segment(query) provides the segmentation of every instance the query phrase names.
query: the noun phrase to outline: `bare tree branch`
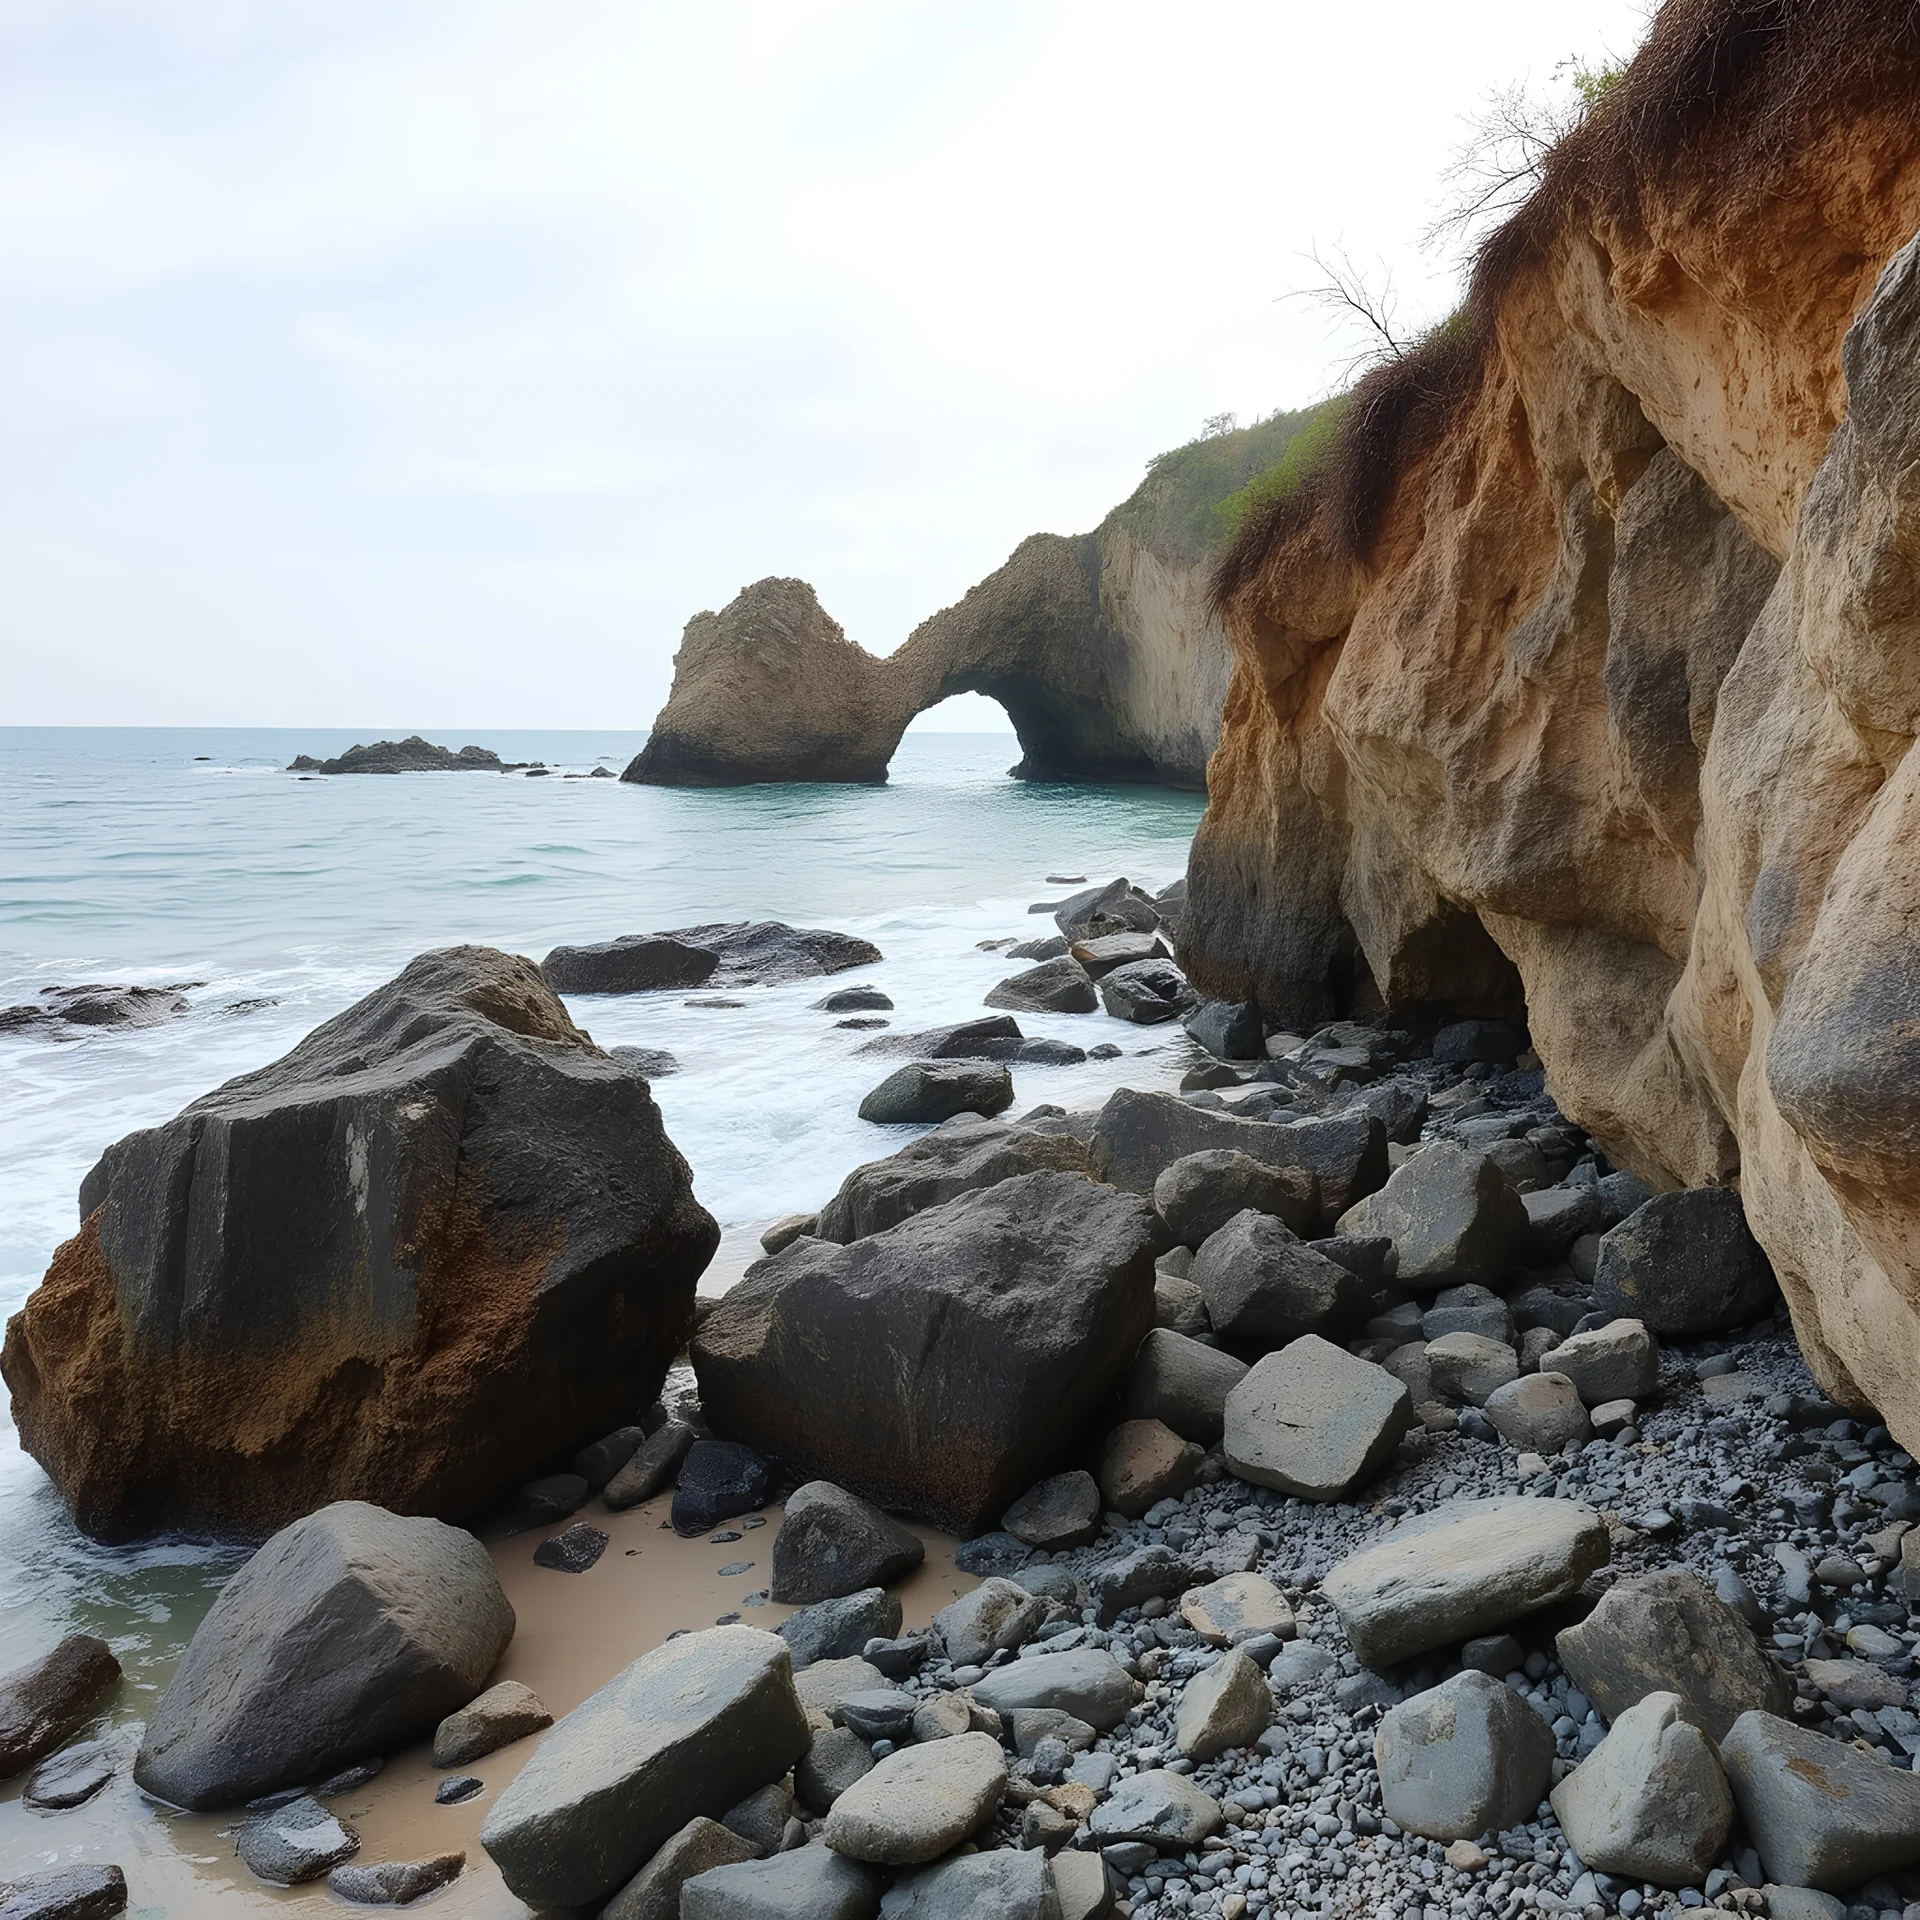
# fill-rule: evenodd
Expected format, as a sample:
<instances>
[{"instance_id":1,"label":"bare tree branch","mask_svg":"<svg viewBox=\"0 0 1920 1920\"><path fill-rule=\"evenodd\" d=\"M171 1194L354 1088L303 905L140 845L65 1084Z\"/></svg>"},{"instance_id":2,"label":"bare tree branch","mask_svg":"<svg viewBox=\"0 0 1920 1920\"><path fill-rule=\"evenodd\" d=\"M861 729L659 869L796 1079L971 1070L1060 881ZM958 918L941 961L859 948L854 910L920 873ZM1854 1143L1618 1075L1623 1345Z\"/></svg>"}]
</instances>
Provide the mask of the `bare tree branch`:
<instances>
[{"instance_id":1,"label":"bare tree branch","mask_svg":"<svg viewBox=\"0 0 1920 1920\"><path fill-rule=\"evenodd\" d=\"M1348 357L1335 377L1336 385L1348 385L1371 366L1403 358L1419 338L1401 330L1391 269L1381 262L1377 289L1340 246L1335 246L1323 253L1317 245L1307 255L1319 277L1311 284L1290 290L1283 298L1307 300L1334 315L1336 324L1359 322L1369 337L1364 345Z\"/></svg>"}]
</instances>

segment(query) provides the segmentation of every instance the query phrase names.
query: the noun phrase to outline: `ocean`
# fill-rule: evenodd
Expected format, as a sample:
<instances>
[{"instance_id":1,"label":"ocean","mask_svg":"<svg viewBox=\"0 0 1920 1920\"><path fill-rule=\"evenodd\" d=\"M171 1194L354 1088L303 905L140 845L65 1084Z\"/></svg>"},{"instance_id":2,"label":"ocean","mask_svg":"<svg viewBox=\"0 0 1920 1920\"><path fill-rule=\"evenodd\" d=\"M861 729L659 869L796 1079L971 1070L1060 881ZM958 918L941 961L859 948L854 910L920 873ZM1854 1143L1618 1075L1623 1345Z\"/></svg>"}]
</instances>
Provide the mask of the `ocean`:
<instances>
[{"instance_id":1,"label":"ocean","mask_svg":"<svg viewBox=\"0 0 1920 1920\"><path fill-rule=\"evenodd\" d=\"M1203 797L1150 788L1031 785L1006 777L1017 750L1011 735L909 734L887 786L664 790L565 775L625 767L645 736L627 732L425 732L557 769L553 778L471 773L299 780L286 762L414 729L366 730L0 729L0 1006L31 1000L42 987L96 981L189 985L190 1014L149 1030L0 1035L0 1314L16 1310L77 1222L78 1183L106 1144L277 1055L429 947L476 941L539 957L555 945L716 920L773 918L864 934L885 959L848 976L742 991L742 1008L692 1008L681 993L571 1000L571 1012L600 1042L667 1048L682 1068L654 1084L667 1124L726 1240L705 1287L716 1291L753 1255L762 1224L824 1203L847 1171L910 1136L857 1120L859 1097L897 1062L859 1052L869 1034L842 1030L811 1006L829 987L870 980L893 997L901 1031L979 1015L987 988L1018 965L976 943L1052 930L1028 905L1066 892L1046 875L1126 876L1154 888L1181 874ZM8 1422L0 1433L0 1672L80 1629L108 1638L132 1677L122 1716L143 1712L236 1557L233 1550L180 1541L106 1550L80 1536ZM1016 1069L1016 1109L1043 1100L1084 1104L1117 1084L1172 1085L1193 1055L1178 1031L1132 1028L1097 1015L1021 1017L1025 1032L1123 1046L1115 1062Z\"/></svg>"}]
</instances>

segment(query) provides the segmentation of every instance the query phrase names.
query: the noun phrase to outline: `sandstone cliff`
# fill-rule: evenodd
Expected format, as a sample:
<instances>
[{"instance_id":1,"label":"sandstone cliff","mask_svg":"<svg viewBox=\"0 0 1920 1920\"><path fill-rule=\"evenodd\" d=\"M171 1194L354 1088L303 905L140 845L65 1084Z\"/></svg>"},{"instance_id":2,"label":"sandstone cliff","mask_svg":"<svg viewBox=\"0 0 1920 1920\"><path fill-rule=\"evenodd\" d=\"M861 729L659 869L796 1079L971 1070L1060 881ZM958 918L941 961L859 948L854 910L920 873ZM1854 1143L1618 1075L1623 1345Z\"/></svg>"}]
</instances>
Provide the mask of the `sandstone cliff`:
<instances>
[{"instance_id":1,"label":"sandstone cliff","mask_svg":"<svg viewBox=\"0 0 1920 1920\"><path fill-rule=\"evenodd\" d=\"M1810 1363L1837 1398L1878 1408L1906 1446L1920 1445L1920 1092L1920 575L1920 49L1913 9L1830 0L1670 0L1624 80L1556 156L1534 201L1482 253L1467 321L1365 381L1315 482L1246 527L1215 583L1236 663L1192 878L1183 960L1206 988L1308 1018L1358 1001L1506 1012L1523 1001L1556 1098L1625 1164L1662 1186L1735 1181L1788 1294Z\"/></svg>"},{"instance_id":2,"label":"sandstone cliff","mask_svg":"<svg viewBox=\"0 0 1920 1920\"><path fill-rule=\"evenodd\" d=\"M1211 548L1220 502L1280 455L1311 415L1298 413L1201 440L1158 461L1139 491L1089 535L1033 535L957 604L924 621L897 652L875 657L848 639L803 580L766 579L746 589L721 612L697 614L686 627L668 702L625 778L658 785L726 785L773 781L882 781L902 733L915 715L958 692L984 692L1005 706L1021 746L1020 778L1148 781L1201 788L1216 740L1231 667L1228 642L1208 602Z\"/></svg>"}]
</instances>

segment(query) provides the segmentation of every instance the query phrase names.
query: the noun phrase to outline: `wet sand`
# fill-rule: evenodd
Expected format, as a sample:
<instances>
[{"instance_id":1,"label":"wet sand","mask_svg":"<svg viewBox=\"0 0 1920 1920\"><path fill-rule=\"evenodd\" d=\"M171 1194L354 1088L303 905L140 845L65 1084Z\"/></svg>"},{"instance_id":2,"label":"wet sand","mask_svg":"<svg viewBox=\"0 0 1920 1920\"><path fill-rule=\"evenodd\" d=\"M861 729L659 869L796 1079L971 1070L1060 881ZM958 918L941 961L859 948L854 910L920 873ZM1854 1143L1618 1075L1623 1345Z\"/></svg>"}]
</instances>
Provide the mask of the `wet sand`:
<instances>
[{"instance_id":1,"label":"wet sand","mask_svg":"<svg viewBox=\"0 0 1920 1920\"><path fill-rule=\"evenodd\" d=\"M666 1526L670 1492L636 1509L609 1515L596 1499L578 1516L610 1535L602 1560L584 1576L537 1568L531 1559L544 1530L488 1543L519 1621L515 1638L494 1678L524 1681L558 1718L676 1628L702 1628L736 1612L744 1623L771 1628L795 1609L744 1603L768 1587L780 1509L767 1509L763 1527L730 1520L739 1542L682 1541ZM22 1779L7 1783L0 1805L0 1883L49 1866L114 1860L126 1871L134 1920L196 1920L200 1916L373 1911L349 1908L329 1893L323 1880L296 1890L261 1885L233 1855L235 1816L168 1813L143 1798L124 1769L101 1795L82 1808L41 1814L21 1805ZM484 1815L542 1736L533 1736L464 1768L482 1779L485 1790L458 1806L440 1807L432 1799L439 1777L424 1746L401 1753L367 1786L330 1803L363 1837L357 1860L368 1864L463 1849L468 1868L450 1888L403 1911L430 1911L451 1920L528 1920L530 1910L508 1892L477 1840ZM951 1564L955 1541L930 1529L915 1528L929 1547L926 1563L900 1589L907 1627L925 1624L936 1610L977 1582ZM117 1729L130 1767L138 1726L128 1719ZM746 1573L722 1576L720 1568L751 1561Z\"/></svg>"}]
</instances>

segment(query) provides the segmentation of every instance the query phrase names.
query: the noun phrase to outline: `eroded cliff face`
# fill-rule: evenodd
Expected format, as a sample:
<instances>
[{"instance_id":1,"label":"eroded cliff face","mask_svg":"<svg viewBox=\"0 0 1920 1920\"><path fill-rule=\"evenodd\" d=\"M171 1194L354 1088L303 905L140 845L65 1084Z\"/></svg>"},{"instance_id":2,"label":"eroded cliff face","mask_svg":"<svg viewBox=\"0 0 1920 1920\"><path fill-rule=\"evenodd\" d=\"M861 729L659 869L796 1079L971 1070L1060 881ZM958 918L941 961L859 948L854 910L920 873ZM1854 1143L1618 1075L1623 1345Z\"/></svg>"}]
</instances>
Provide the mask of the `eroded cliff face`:
<instances>
[{"instance_id":1,"label":"eroded cliff face","mask_svg":"<svg viewBox=\"0 0 1920 1920\"><path fill-rule=\"evenodd\" d=\"M923 622L895 654L874 657L847 638L803 580L767 579L747 588L720 613L700 613L687 625L668 702L625 778L655 784L726 785L773 781L880 781L912 717L958 692L985 692L1006 707L1023 753L1014 773L1032 779L1131 780L1200 787L1216 738L1232 662L1225 635L1208 606L1208 569L1203 559L1160 551L1116 522L1079 538L1036 534L958 603Z\"/></svg>"},{"instance_id":2,"label":"eroded cliff face","mask_svg":"<svg viewBox=\"0 0 1920 1920\"><path fill-rule=\"evenodd\" d=\"M1876 1406L1907 1447L1920 1439L1920 756L1920 102L1911 61L1812 103L1789 46L1756 54L1722 112L1677 144L1669 166L1638 159L1632 202L1563 179L1552 212L1482 285L1481 346L1433 432L1404 435L1366 539L1329 506L1276 519L1263 552L1240 551L1221 582L1236 667L1193 866L1183 959L1201 985L1304 1018L1355 1002L1507 1012L1521 994L1554 1097L1623 1163L1662 1186L1737 1181L1823 1386L1850 1404ZM1701 52L1675 36L1724 28L1740 7L1701 0L1655 24L1654 54L1674 69ZM1649 125L1651 78L1638 61L1622 92Z\"/></svg>"}]
</instances>

